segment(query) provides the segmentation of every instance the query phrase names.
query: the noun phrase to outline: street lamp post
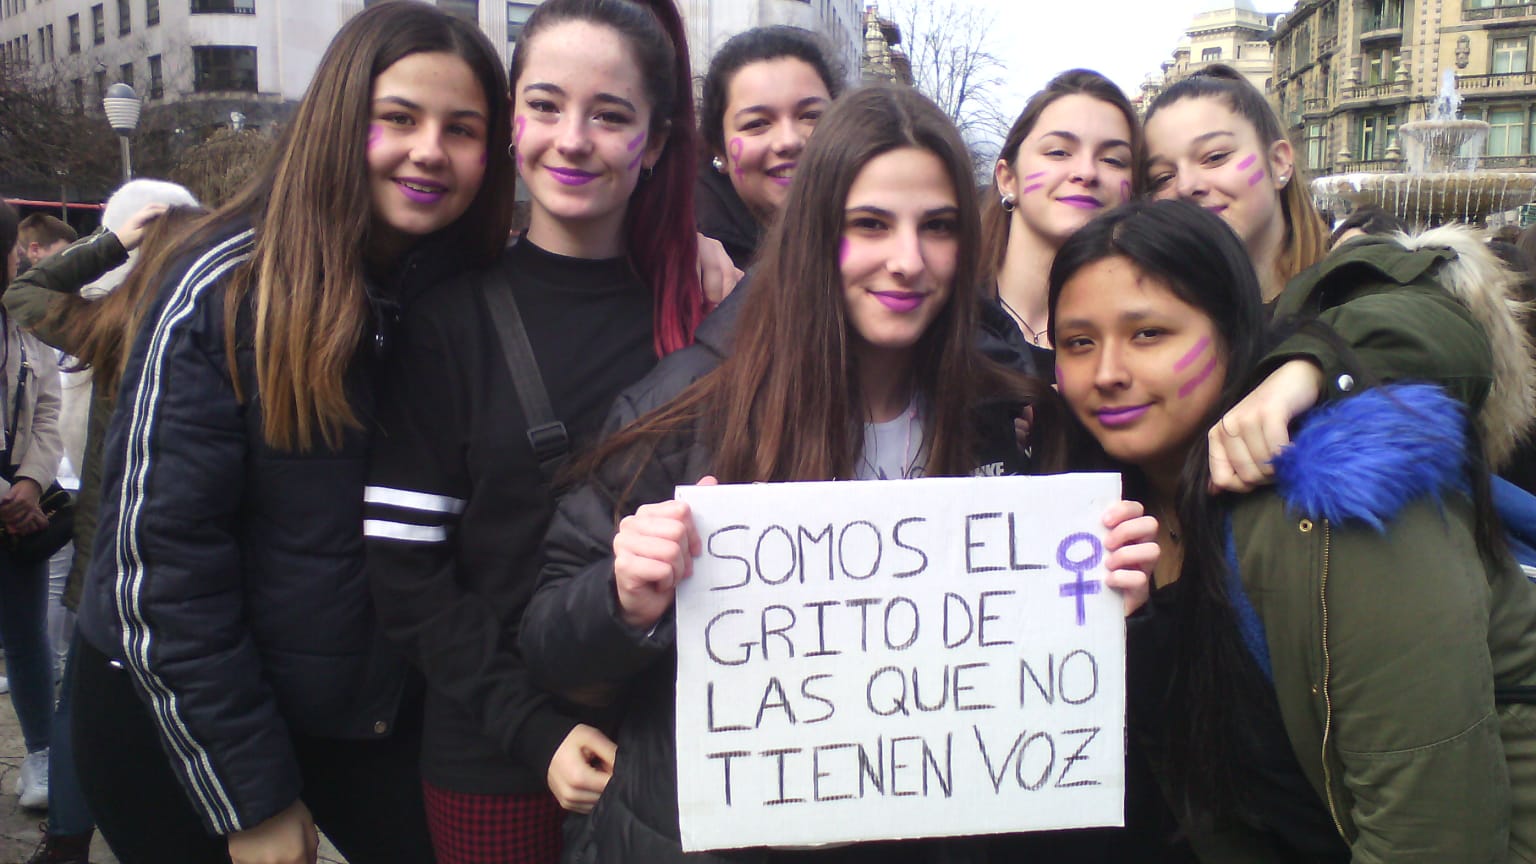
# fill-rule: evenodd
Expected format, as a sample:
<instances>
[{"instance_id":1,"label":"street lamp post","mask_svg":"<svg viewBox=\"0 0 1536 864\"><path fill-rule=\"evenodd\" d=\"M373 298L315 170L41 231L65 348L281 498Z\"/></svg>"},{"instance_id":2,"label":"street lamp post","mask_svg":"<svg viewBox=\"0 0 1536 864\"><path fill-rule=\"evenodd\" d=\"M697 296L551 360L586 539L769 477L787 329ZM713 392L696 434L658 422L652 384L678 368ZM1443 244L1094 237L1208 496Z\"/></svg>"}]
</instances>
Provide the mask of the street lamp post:
<instances>
[{"instance_id":1,"label":"street lamp post","mask_svg":"<svg viewBox=\"0 0 1536 864\"><path fill-rule=\"evenodd\" d=\"M110 125L120 136L123 176L125 182L132 178L131 158L129 138L137 127L140 118L141 104L132 86L119 82L110 86L104 95L103 108Z\"/></svg>"}]
</instances>

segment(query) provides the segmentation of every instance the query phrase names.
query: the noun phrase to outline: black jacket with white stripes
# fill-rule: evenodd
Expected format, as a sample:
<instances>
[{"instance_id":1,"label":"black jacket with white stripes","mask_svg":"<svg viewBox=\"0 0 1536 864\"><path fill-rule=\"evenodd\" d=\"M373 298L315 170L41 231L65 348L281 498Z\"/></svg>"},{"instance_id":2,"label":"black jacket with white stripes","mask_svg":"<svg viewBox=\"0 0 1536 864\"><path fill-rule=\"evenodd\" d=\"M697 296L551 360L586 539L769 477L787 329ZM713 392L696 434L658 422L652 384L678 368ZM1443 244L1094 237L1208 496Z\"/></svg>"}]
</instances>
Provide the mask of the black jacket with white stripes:
<instances>
[{"instance_id":1,"label":"black jacket with white stripes","mask_svg":"<svg viewBox=\"0 0 1536 864\"><path fill-rule=\"evenodd\" d=\"M390 734L407 682L407 667L379 633L363 571L362 494L366 473L367 429L348 430L340 447L286 453L264 443L260 399L237 400L225 348L224 297L231 275L252 254L254 231L234 224L202 249L171 268L134 341L105 443L99 528L80 609L79 630L96 648L126 666L156 721L165 748L189 798L211 832L225 834L252 827L299 799L302 781L289 734L368 740ZM360 345L347 380L349 399L365 426L372 413L372 383L382 317L398 318L399 301L370 296L374 323ZM431 240L403 262L388 296L401 299L445 277L442 266L459 267L464 255L428 251ZM250 307L237 320L237 362L243 393L257 393Z\"/></svg>"}]
</instances>

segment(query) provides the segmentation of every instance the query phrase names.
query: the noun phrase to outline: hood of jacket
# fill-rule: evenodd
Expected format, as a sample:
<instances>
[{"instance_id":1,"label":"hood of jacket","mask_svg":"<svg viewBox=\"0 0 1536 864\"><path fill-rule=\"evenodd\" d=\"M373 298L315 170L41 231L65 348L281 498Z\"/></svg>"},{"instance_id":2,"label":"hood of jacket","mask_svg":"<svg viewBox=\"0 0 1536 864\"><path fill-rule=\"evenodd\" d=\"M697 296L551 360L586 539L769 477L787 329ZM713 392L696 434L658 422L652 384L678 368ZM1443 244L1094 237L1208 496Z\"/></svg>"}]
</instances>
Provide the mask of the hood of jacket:
<instances>
[{"instance_id":1,"label":"hood of jacket","mask_svg":"<svg viewBox=\"0 0 1536 864\"><path fill-rule=\"evenodd\" d=\"M1367 390L1352 397L1327 404L1305 415L1291 445L1274 460L1276 489L1291 511L1313 519L1325 519L1338 524L1366 524L1380 531L1410 502L1428 496L1433 498L1465 488L1465 450L1467 427L1463 405L1436 386L1425 384L1395 384Z\"/></svg>"},{"instance_id":2,"label":"hood of jacket","mask_svg":"<svg viewBox=\"0 0 1536 864\"><path fill-rule=\"evenodd\" d=\"M1532 420L1536 415L1536 367L1533 363L1531 339L1520 320L1525 311L1516 291L1516 277L1485 244L1474 230L1464 225L1447 225L1414 235L1398 234L1391 238L1409 250L1449 249L1456 254L1441 265L1437 274L1442 287L1465 306L1484 331L1492 350L1493 383L1478 416L1483 449L1491 466L1502 467L1529 433Z\"/></svg>"}]
</instances>

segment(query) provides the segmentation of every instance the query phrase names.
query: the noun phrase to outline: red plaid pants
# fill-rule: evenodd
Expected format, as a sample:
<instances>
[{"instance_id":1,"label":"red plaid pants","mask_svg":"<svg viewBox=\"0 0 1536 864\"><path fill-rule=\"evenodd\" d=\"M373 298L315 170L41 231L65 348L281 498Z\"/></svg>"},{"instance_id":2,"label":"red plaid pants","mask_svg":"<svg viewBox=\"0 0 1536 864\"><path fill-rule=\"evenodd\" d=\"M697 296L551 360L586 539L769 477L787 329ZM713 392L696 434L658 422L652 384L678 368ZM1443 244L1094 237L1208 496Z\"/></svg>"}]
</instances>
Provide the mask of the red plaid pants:
<instances>
[{"instance_id":1,"label":"red plaid pants","mask_svg":"<svg viewBox=\"0 0 1536 864\"><path fill-rule=\"evenodd\" d=\"M428 825L438 864L557 864L562 850L563 809L548 791L517 795L493 795L457 792L440 788L424 782L423 787Z\"/></svg>"}]
</instances>

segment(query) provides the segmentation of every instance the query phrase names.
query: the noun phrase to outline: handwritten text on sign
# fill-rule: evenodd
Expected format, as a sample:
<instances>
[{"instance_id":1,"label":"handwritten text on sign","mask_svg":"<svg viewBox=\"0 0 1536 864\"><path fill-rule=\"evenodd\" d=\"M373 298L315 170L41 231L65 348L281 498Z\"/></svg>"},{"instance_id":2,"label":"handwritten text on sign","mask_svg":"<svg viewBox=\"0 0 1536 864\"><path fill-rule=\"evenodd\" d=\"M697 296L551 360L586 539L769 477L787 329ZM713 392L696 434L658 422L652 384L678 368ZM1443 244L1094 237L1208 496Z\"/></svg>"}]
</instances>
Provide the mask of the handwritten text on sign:
<instances>
[{"instance_id":1,"label":"handwritten text on sign","mask_svg":"<svg viewBox=\"0 0 1536 864\"><path fill-rule=\"evenodd\" d=\"M791 846L862 840L979 834L1123 824L1124 658L1123 603L1104 586L1102 513L1121 496L1117 475L1091 475L684 487L677 496L690 503L704 550L677 597L677 740L680 818L685 851L764 845Z\"/></svg>"}]
</instances>

